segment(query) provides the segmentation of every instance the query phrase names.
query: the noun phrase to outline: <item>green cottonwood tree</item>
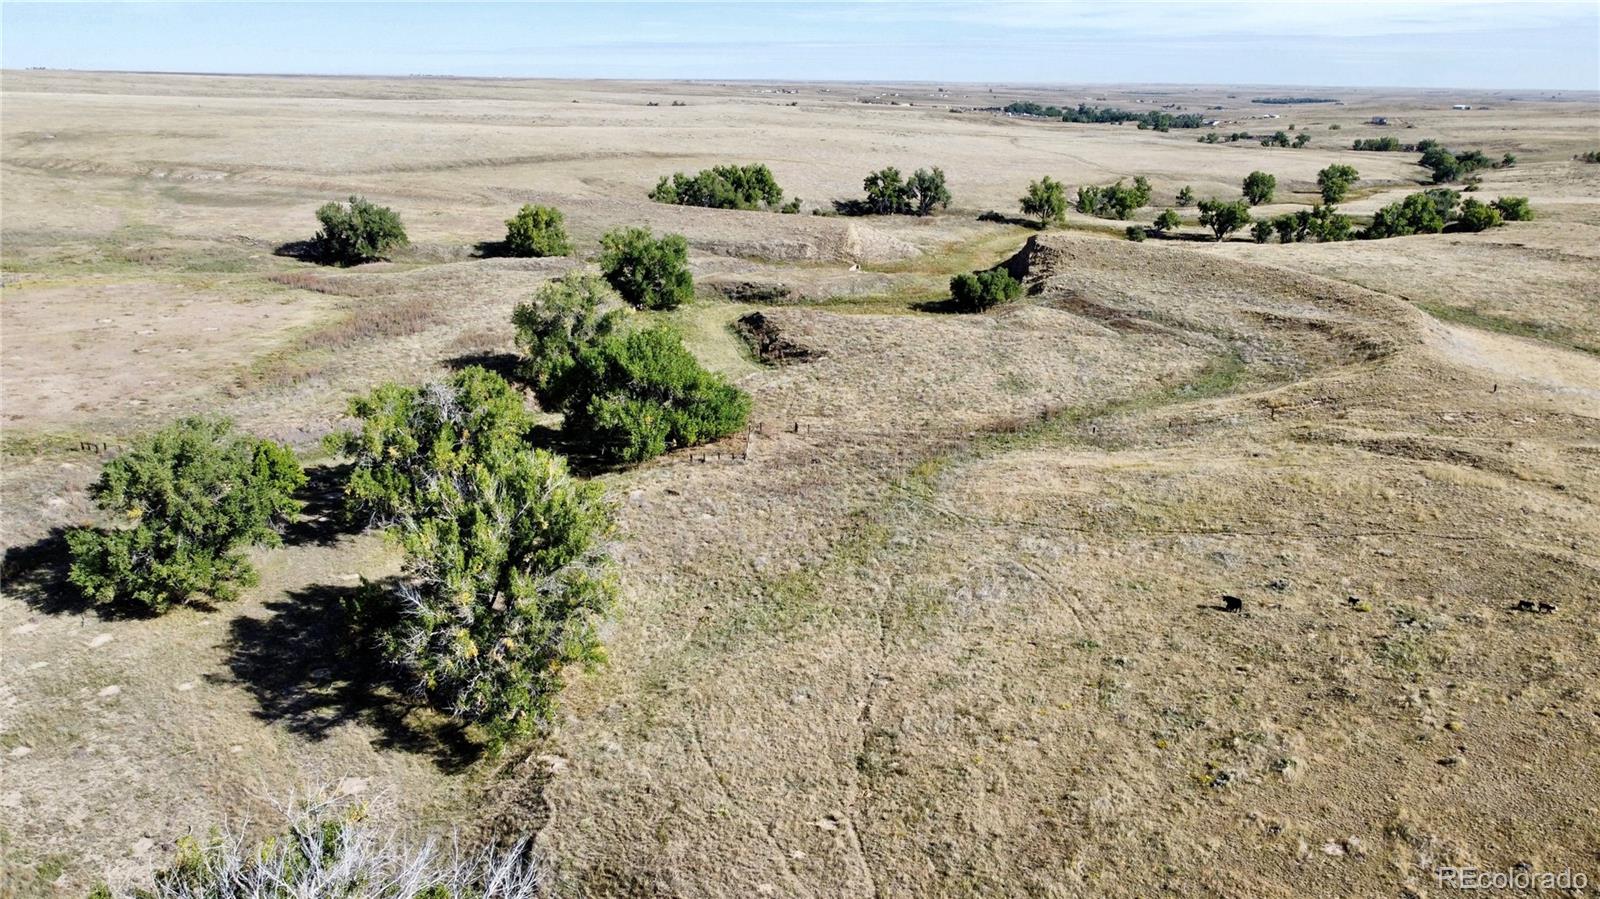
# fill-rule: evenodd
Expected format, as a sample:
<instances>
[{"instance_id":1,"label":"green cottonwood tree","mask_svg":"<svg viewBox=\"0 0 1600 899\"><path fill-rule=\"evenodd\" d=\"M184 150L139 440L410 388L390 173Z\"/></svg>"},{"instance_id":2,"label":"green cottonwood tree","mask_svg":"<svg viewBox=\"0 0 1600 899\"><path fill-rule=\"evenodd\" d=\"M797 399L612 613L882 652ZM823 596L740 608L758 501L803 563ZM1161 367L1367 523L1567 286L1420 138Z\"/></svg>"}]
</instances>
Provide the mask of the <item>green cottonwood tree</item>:
<instances>
[{"instance_id":1,"label":"green cottonwood tree","mask_svg":"<svg viewBox=\"0 0 1600 899\"><path fill-rule=\"evenodd\" d=\"M1276 185L1275 176L1262 171L1253 171L1243 180L1242 191L1243 195L1252 206L1267 203L1272 200Z\"/></svg>"},{"instance_id":2,"label":"green cottonwood tree","mask_svg":"<svg viewBox=\"0 0 1600 899\"><path fill-rule=\"evenodd\" d=\"M1215 198L1200 201L1198 205L1201 224L1212 229L1218 241L1222 241L1228 234L1250 225L1253 221L1248 205L1244 200L1224 201Z\"/></svg>"},{"instance_id":3,"label":"green cottonwood tree","mask_svg":"<svg viewBox=\"0 0 1600 899\"><path fill-rule=\"evenodd\" d=\"M1064 220L1066 205L1064 185L1047 175L1039 180L1031 182L1026 195L1019 200L1021 210L1024 214L1039 217L1041 229L1047 229L1053 222L1058 224Z\"/></svg>"},{"instance_id":4,"label":"green cottonwood tree","mask_svg":"<svg viewBox=\"0 0 1600 899\"><path fill-rule=\"evenodd\" d=\"M1319 171L1317 180L1323 201L1329 204L1338 203L1345 198L1349 190L1359 179L1359 173L1354 167L1343 164L1333 164Z\"/></svg>"}]
</instances>

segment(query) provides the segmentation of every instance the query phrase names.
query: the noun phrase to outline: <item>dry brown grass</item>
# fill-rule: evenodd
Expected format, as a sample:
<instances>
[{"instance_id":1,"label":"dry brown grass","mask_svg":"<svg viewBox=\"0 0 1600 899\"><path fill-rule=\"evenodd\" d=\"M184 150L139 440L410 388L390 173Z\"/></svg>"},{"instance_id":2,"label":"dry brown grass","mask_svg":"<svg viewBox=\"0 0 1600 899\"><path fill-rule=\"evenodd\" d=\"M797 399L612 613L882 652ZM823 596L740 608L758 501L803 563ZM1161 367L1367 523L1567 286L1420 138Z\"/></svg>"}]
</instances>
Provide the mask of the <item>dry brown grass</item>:
<instances>
[{"instance_id":1,"label":"dry brown grass","mask_svg":"<svg viewBox=\"0 0 1600 899\"><path fill-rule=\"evenodd\" d=\"M1425 92L1340 91L1346 106L1276 110L1316 137L1305 151L1196 144L1195 134L1008 120L960 108L993 104L988 88L804 85L796 108L745 85L177 77L7 72L4 77L4 356L6 596L0 602L0 866L23 895L78 895L101 868L143 872L166 856L179 825L261 813L292 784L336 784L395 797L394 818L535 835L576 896L1385 895L1429 892L1439 862L1595 870L1596 592L1600 577L1600 368L1594 347L1596 176L1569 159L1592 144L1597 98L1531 101ZM233 607L148 621L99 620L60 583L51 528L83 519L98 458L82 441L118 441L184 412L217 410L312 454L354 391L508 353L510 309L624 223L688 234L702 299L668 316L705 361L754 394L753 433L605 477L623 507L625 597L606 633L612 664L572 685L553 738L493 763L339 653L329 616L342 590L396 570L380 540L338 533L324 494L286 548L259 555L264 581ZM1484 234L1296 247L1106 240L1081 216L1011 259L1032 290L1019 305L978 317L930 310L951 273L1007 260L1033 232L976 218L1013 209L1027 182L1047 172L1074 185L1148 174L1161 207L1181 186L1230 197L1253 168L1301 191L1333 160L1362 169L1358 214L1406 193L1421 174L1408 154L1350 153L1350 139L1400 132L1523 159L1486 179L1485 193L1531 195L1541 220ZM765 162L809 208L854 195L873 167L942 165L958 208L926 220L790 216L663 207L643 198L659 174L732 160ZM273 247L309 236L318 203L357 191L401 210L416 246L389 263L330 270L271 255ZM471 259L518 204L560 205L581 250L574 260ZM1226 106L1224 118L1259 113L1246 91L1100 88L1010 92L1007 98ZM730 327L758 307L775 337L818 352L802 364L763 366ZM1557 604L1550 616L1516 611L1522 598ZM1242 615L1218 610L1222 593L1244 598ZM888 91L908 107L857 102ZM1376 113L1416 127L1361 125ZM750 302L781 288L782 306Z\"/></svg>"}]
</instances>

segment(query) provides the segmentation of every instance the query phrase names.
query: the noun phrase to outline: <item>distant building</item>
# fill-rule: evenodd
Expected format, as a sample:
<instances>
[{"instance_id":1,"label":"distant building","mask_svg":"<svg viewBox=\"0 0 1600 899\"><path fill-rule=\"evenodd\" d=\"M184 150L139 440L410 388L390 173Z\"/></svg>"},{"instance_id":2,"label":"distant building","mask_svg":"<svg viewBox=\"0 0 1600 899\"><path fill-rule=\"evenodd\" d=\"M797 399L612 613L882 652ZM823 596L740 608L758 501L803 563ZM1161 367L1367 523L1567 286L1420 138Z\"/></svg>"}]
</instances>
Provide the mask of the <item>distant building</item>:
<instances>
[{"instance_id":1,"label":"distant building","mask_svg":"<svg viewBox=\"0 0 1600 899\"><path fill-rule=\"evenodd\" d=\"M1473 108L1469 105L1465 104L1456 104L1452 106L1452 110L1469 110Z\"/></svg>"},{"instance_id":2,"label":"distant building","mask_svg":"<svg viewBox=\"0 0 1600 899\"><path fill-rule=\"evenodd\" d=\"M1387 118L1382 116L1374 116L1369 120L1369 124L1380 126L1386 126L1388 123Z\"/></svg>"}]
</instances>

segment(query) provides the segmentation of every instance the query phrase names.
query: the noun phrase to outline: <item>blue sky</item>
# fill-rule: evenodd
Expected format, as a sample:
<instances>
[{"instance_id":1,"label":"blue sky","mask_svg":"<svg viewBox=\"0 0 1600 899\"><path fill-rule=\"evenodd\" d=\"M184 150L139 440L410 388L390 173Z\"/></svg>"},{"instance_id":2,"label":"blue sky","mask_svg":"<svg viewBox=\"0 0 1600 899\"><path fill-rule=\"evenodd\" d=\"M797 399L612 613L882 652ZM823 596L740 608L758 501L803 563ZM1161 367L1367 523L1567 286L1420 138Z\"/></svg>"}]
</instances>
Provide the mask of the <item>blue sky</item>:
<instances>
[{"instance_id":1,"label":"blue sky","mask_svg":"<svg viewBox=\"0 0 1600 899\"><path fill-rule=\"evenodd\" d=\"M5 3L0 6L0 66L213 72L655 78L1207 83L1600 89L1600 2L1332 2L1074 2L816 3L363 4L365 3Z\"/></svg>"}]
</instances>

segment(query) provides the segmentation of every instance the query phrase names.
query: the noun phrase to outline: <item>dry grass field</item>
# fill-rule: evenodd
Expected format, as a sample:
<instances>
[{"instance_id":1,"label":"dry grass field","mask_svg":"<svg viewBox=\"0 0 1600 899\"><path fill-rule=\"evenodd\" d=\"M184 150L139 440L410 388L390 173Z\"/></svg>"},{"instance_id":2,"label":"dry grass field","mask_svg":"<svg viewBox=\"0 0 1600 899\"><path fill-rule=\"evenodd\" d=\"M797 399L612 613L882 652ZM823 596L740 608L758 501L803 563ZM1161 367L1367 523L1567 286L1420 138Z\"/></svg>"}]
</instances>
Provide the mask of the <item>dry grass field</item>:
<instances>
[{"instance_id":1,"label":"dry grass field","mask_svg":"<svg viewBox=\"0 0 1600 899\"><path fill-rule=\"evenodd\" d=\"M0 84L0 412L5 569L0 628L0 896L79 896L101 876L139 877L167 858L177 837L227 821L262 821L290 791L323 787L370 800L377 815L404 828L536 837L566 895L603 897L1428 896L1440 865L1600 872L1600 167L1572 158L1600 146L1597 95L1318 89L1341 104L1263 106L1261 88L679 83L205 77L6 71ZM357 391L510 358L510 310L550 277L591 262L601 232L632 223L686 234L700 294L671 317L699 357L753 394L751 433L602 477L621 507L623 598L604 632L610 663L568 686L554 734L493 759L339 655L332 611L349 590L398 570L392 546L337 527L321 440ZM300 451L314 474L306 519L255 559L263 579L237 603L145 620L101 619L62 582L60 529L91 517L85 486L129 437L198 410L221 412ZM1063 230L978 219L1012 215L1029 181L1047 173L1072 186L1146 175L1155 187L1147 223L1183 188L1231 198L1252 169L1277 175L1276 213L1314 201L1318 169L1345 161L1363 176L1345 211L1362 216L1421 187L1415 153L1351 152L1351 139L1391 135L1520 159L1485 174L1478 197L1529 196L1538 219L1485 232L1290 246L1204 240L1190 207L1178 240L1123 241L1121 224L1071 213ZM313 233L316 206L354 193L397 209L413 243L389 262L326 269L276 251ZM1211 111L1231 130L1311 133L1306 149L1197 143L1197 132L1011 119L980 108L1024 100ZM660 175L726 162L767 162L803 215L660 206L644 197ZM886 165L944 168L955 203L928 218L811 215L859 193L865 173ZM480 258L525 201L559 206L580 250L574 260ZM981 316L936 312L950 275L1002 263L1028 286L1022 301ZM809 353L782 365L758 356L731 325L759 309L770 333Z\"/></svg>"}]
</instances>

